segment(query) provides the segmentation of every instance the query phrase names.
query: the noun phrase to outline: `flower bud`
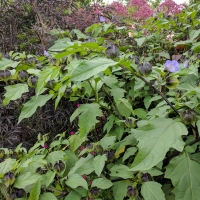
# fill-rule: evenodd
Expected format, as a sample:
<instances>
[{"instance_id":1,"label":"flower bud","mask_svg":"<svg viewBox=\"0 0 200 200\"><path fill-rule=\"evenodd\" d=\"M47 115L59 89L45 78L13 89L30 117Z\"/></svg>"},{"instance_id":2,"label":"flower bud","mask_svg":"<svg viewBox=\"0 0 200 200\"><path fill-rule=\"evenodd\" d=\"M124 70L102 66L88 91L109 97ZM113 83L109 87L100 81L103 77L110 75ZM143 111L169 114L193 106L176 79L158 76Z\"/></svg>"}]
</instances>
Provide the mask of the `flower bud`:
<instances>
[{"instance_id":1,"label":"flower bud","mask_svg":"<svg viewBox=\"0 0 200 200\"><path fill-rule=\"evenodd\" d=\"M132 187L133 186L128 186L127 189L127 196L132 199L133 198L137 196L138 194L138 190L137 189Z\"/></svg>"},{"instance_id":2,"label":"flower bud","mask_svg":"<svg viewBox=\"0 0 200 200\"><path fill-rule=\"evenodd\" d=\"M29 75L28 75L27 71L23 70L19 72L18 75L18 79L23 82L27 80Z\"/></svg>"},{"instance_id":3,"label":"flower bud","mask_svg":"<svg viewBox=\"0 0 200 200\"><path fill-rule=\"evenodd\" d=\"M127 120L126 118L125 125L129 128L134 128L135 126L135 121L131 120L133 119L128 118Z\"/></svg>"},{"instance_id":4,"label":"flower bud","mask_svg":"<svg viewBox=\"0 0 200 200\"><path fill-rule=\"evenodd\" d=\"M146 63L140 64L138 66L138 70L141 75L147 76L151 74L152 70L152 65L148 62L144 62Z\"/></svg>"},{"instance_id":5,"label":"flower bud","mask_svg":"<svg viewBox=\"0 0 200 200\"><path fill-rule=\"evenodd\" d=\"M29 77L27 82L29 86L30 87L35 88L37 84L38 80L38 77L36 76L33 76Z\"/></svg>"},{"instance_id":6,"label":"flower bud","mask_svg":"<svg viewBox=\"0 0 200 200\"><path fill-rule=\"evenodd\" d=\"M40 167L39 167L36 169L36 173L43 174L43 169Z\"/></svg>"},{"instance_id":7,"label":"flower bud","mask_svg":"<svg viewBox=\"0 0 200 200\"><path fill-rule=\"evenodd\" d=\"M197 54L197 59L200 60L200 54Z\"/></svg>"},{"instance_id":8,"label":"flower bud","mask_svg":"<svg viewBox=\"0 0 200 200\"><path fill-rule=\"evenodd\" d=\"M59 173L61 173L65 168L65 164L61 161L57 162L54 166L54 170Z\"/></svg>"},{"instance_id":9,"label":"flower bud","mask_svg":"<svg viewBox=\"0 0 200 200\"><path fill-rule=\"evenodd\" d=\"M175 97L178 98L182 97L183 94L181 90L178 90L177 92L176 90Z\"/></svg>"},{"instance_id":10,"label":"flower bud","mask_svg":"<svg viewBox=\"0 0 200 200\"><path fill-rule=\"evenodd\" d=\"M105 152L108 162L109 161L113 161L115 158L115 152L112 150L108 151Z\"/></svg>"},{"instance_id":11,"label":"flower bud","mask_svg":"<svg viewBox=\"0 0 200 200\"><path fill-rule=\"evenodd\" d=\"M99 189L96 187L94 187L90 189L89 192L89 197L92 198L97 198L99 195Z\"/></svg>"},{"instance_id":12,"label":"flower bud","mask_svg":"<svg viewBox=\"0 0 200 200\"><path fill-rule=\"evenodd\" d=\"M7 81L8 81L11 76L11 72L8 70L4 70L0 71L0 80Z\"/></svg>"},{"instance_id":13,"label":"flower bud","mask_svg":"<svg viewBox=\"0 0 200 200\"><path fill-rule=\"evenodd\" d=\"M168 77L166 80L166 86L168 89L172 89L176 88L179 83L178 79L175 77Z\"/></svg>"},{"instance_id":14,"label":"flower bud","mask_svg":"<svg viewBox=\"0 0 200 200\"><path fill-rule=\"evenodd\" d=\"M94 144L90 143L86 145L86 148L91 149L93 149L93 145Z\"/></svg>"},{"instance_id":15,"label":"flower bud","mask_svg":"<svg viewBox=\"0 0 200 200\"><path fill-rule=\"evenodd\" d=\"M16 189L16 194L17 198L21 198L25 196L26 194L26 192L22 189Z\"/></svg>"},{"instance_id":16,"label":"flower bud","mask_svg":"<svg viewBox=\"0 0 200 200\"><path fill-rule=\"evenodd\" d=\"M141 174L141 181L143 182L152 181L152 178L150 174L148 173L144 173L146 174Z\"/></svg>"},{"instance_id":17,"label":"flower bud","mask_svg":"<svg viewBox=\"0 0 200 200\"><path fill-rule=\"evenodd\" d=\"M69 87L67 88L66 89L63 96L66 98L70 98L70 96L71 96L73 92L71 88Z\"/></svg>"},{"instance_id":18,"label":"flower bud","mask_svg":"<svg viewBox=\"0 0 200 200\"><path fill-rule=\"evenodd\" d=\"M4 174L3 179L7 187L8 186L13 184L15 180L15 176L13 172L8 172Z\"/></svg>"},{"instance_id":19,"label":"flower bud","mask_svg":"<svg viewBox=\"0 0 200 200\"><path fill-rule=\"evenodd\" d=\"M190 49L188 52L188 55L192 56L194 52L192 52L194 51Z\"/></svg>"},{"instance_id":20,"label":"flower bud","mask_svg":"<svg viewBox=\"0 0 200 200\"><path fill-rule=\"evenodd\" d=\"M108 58L115 58L119 56L120 55L118 47L116 46L111 42L107 44L106 45L106 54Z\"/></svg>"},{"instance_id":21,"label":"flower bud","mask_svg":"<svg viewBox=\"0 0 200 200\"><path fill-rule=\"evenodd\" d=\"M16 192L14 191L12 192L11 193L9 196L11 200L13 200L17 198Z\"/></svg>"},{"instance_id":22,"label":"flower bud","mask_svg":"<svg viewBox=\"0 0 200 200\"><path fill-rule=\"evenodd\" d=\"M196 121L197 117L195 112L192 110L186 110L182 112L182 119L185 124L191 124Z\"/></svg>"}]
</instances>

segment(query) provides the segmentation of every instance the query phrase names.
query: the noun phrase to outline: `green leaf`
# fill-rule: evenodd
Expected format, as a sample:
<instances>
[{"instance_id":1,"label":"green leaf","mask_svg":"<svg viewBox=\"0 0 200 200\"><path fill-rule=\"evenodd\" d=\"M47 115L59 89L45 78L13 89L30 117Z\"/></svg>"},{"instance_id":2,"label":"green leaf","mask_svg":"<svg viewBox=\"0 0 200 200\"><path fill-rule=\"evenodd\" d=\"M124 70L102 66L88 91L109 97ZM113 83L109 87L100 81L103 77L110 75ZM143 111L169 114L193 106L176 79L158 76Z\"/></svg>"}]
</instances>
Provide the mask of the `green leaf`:
<instances>
[{"instance_id":1,"label":"green leaf","mask_svg":"<svg viewBox=\"0 0 200 200\"><path fill-rule=\"evenodd\" d=\"M109 66L113 66L117 64L118 63L113 61L113 60L105 58L95 58L91 60L85 60L83 61L76 67L71 76L71 80L74 81L81 81L86 80L102 71L106 70Z\"/></svg>"},{"instance_id":2,"label":"green leaf","mask_svg":"<svg viewBox=\"0 0 200 200\"><path fill-rule=\"evenodd\" d=\"M92 155L91 154L87 154L89 155L85 158L82 157L78 160L73 168L71 168L70 173L69 171L68 176L70 176L76 173L77 175L78 171L82 171L78 169L82 168L83 170L84 166L88 166L89 163L90 169L89 167L88 172L80 173L81 175L83 174L87 174L85 175L92 173L90 172L94 171L93 163L93 159L94 159Z\"/></svg>"},{"instance_id":3,"label":"green leaf","mask_svg":"<svg viewBox=\"0 0 200 200\"><path fill-rule=\"evenodd\" d=\"M161 188L161 184L160 184L156 182L151 181L143 183L141 190L141 193L145 200L165 200L165 196Z\"/></svg>"},{"instance_id":4,"label":"green leaf","mask_svg":"<svg viewBox=\"0 0 200 200\"><path fill-rule=\"evenodd\" d=\"M87 190L88 190L88 186L86 181L81 175L77 174L74 174L70 176L65 183L67 183L65 184L72 188L76 188L80 186L81 186Z\"/></svg>"},{"instance_id":5,"label":"green leaf","mask_svg":"<svg viewBox=\"0 0 200 200\"><path fill-rule=\"evenodd\" d=\"M73 29L73 32L77 35L78 39L87 39L89 37L87 36L81 32L81 31L77 29Z\"/></svg>"},{"instance_id":6,"label":"green leaf","mask_svg":"<svg viewBox=\"0 0 200 200\"><path fill-rule=\"evenodd\" d=\"M0 163L0 174L4 174L12 170L13 166L16 162L16 159L13 159L9 158L4 161Z\"/></svg>"},{"instance_id":7,"label":"green leaf","mask_svg":"<svg viewBox=\"0 0 200 200\"><path fill-rule=\"evenodd\" d=\"M24 105L21 112L19 117L18 122L19 123L23 120L21 119L28 118L33 115L38 107L38 106L42 107L48 100L50 100L53 95L39 95L38 97L34 96L27 102Z\"/></svg>"},{"instance_id":8,"label":"green leaf","mask_svg":"<svg viewBox=\"0 0 200 200\"><path fill-rule=\"evenodd\" d=\"M46 192L40 195L40 199L38 200L57 200L57 199L53 194L49 192Z\"/></svg>"},{"instance_id":9,"label":"green leaf","mask_svg":"<svg viewBox=\"0 0 200 200\"><path fill-rule=\"evenodd\" d=\"M107 158L105 154L101 155L99 155L94 158L93 163L95 172L99 177L105 165L105 160L106 162Z\"/></svg>"},{"instance_id":10,"label":"green leaf","mask_svg":"<svg viewBox=\"0 0 200 200\"><path fill-rule=\"evenodd\" d=\"M149 121L149 124L143 127L133 130L134 137L139 141L138 145L139 151L132 165L132 167L131 171L135 171L146 170L150 169L164 159L165 156L167 152L170 148L174 148L179 151L182 151L184 147L184 143L181 138L182 135L187 135L188 131L184 124L177 122L176 122L171 119L157 118Z\"/></svg>"},{"instance_id":11,"label":"green leaf","mask_svg":"<svg viewBox=\"0 0 200 200\"><path fill-rule=\"evenodd\" d=\"M114 182L113 185L113 195L115 200L124 200L124 198L127 194L127 187L131 184L130 181L125 180L127 181L122 181Z\"/></svg>"},{"instance_id":12,"label":"green leaf","mask_svg":"<svg viewBox=\"0 0 200 200\"><path fill-rule=\"evenodd\" d=\"M64 41L61 41L57 42L47 50L52 51L54 51L59 52L65 50L66 48L74 45L74 42L66 41L62 42Z\"/></svg>"},{"instance_id":13,"label":"green leaf","mask_svg":"<svg viewBox=\"0 0 200 200\"><path fill-rule=\"evenodd\" d=\"M193 40L198 37L200 33L200 29L196 30L192 30L189 34L190 38L190 40Z\"/></svg>"},{"instance_id":14,"label":"green leaf","mask_svg":"<svg viewBox=\"0 0 200 200\"><path fill-rule=\"evenodd\" d=\"M199 200L200 194L199 186L200 184L199 174L200 170L200 164L199 164L194 161L190 159L189 155L185 152L184 153L172 159L169 164L166 168L165 177L171 179L172 183L175 188L173 191L176 200Z\"/></svg>"},{"instance_id":15,"label":"green leaf","mask_svg":"<svg viewBox=\"0 0 200 200\"><path fill-rule=\"evenodd\" d=\"M46 187L48 187L54 180L56 173L57 172L49 171L45 174L46 176L46 180L45 178L46 183Z\"/></svg>"},{"instance_id":16,"label":"green leaf","mask_svg":"<svg viewBox=\"0 0 200 200\"><path fill-rule=\"evenodd\" d=\"M41 179L41 175L39 174L32 174L31 172L27 172L23 174L21 174L18 176L16 181L15 182L14 187L18 188L22 188L23 189L30 185L34 184L37 181Z\"/></svg>"},{"instance_id":17,"label":"green leaf","mask_svg":"<svg viewBox=\"0 0 200 200\"><path fill-rule=\"evenodd\" d=\"M136 108L138 109L133 110L134 113L138 118L142 119L146 119L146 114L145 110L141 108Z\"/></svg>"},{"instance_id":18,"label":"green leaf","mask_svg":"<svg viewBox=\"0 0 200 200\"><path fill-rule=\"evenodd\" d=\"M78 124L80 128L80 136L83 137L93 129L97 121L96 118L97 116L101 116L102 112L99 108L100 107L97 103L94 103L90 104L85 104L80 106L76 111L82 113L80 114Z\"/></svg>"},{"instance_id":19,"label":"green leaf","mask_svg":"<svg viewBox=\"0 0 200 200\"><path fill-rule=\"evenodd\" d=\"M138 149L135 147L132 147L128 148L125 152L124 156L123 157L123 161L122 159L123 162L131 156L135 156L134 155Z\"/></svg>"},{"instance_id":20,"label":"green leaf","mask_svg":"<svg viewBox=\"0 0 200 200\"><path fill-rule=\"evenodd\" d=\"M125 179L133 178L134 176L133 177L133 172L129 171L129 167L128 167L124 165L118 164L120 165L115 165L110 169L111 173L110 176L117 177L119 177Z\"/></svg>"},{"instance_id":21,"label":"green leaf","mask_svg":"<svg viewBox=\"0 0 200 200\"><path fill-rule=\"evenodd\" d=\"M160 56L163 57L164 57L168 59L170 59L170 57L169 53L163 51L163 52L156 53Z\"/></svg>"},{"instance_id":22,"label":"green leaf","mask_svg":"<svg viewBox=\"0 0 200 200\"><path fill-rule=\"evenodd\" d=\"M131 113L134 115L134 113L132 107L130 103L127 99L121 98L120 99L116 99L116 101L117 107L121 115L125 117L130 117Z\"/></svg>"},{"instance_id":23,"label":"green leaf","mask_svg":"<svg viewBox=\"0 0 200 200\"><path fill-rule=\"evenodd\" d=\"M136 44L141 47L144 42L146 39L145 37L140 37L142 38L137 38L134 40L138 43Z\"/></svg>"},{"instance_id":24,"label":"green leaf","mask_svg":"<svg viewBox=\"0 0 200 200\"><path fill-rule=\"evenodd\" d=\"M127 91L121 88L115 87L111 89L110 88L110 92L111 96L112 96L117 99L118 98L123 98L124 97L124 93Z\"/></svg>"},{"instance_id":25,"label":"green leaf","mask_svg":"<svg viewBox=\"0 0 200 200\"><path fill-rule=\"evenodd\" d=\"M57 161L62 160L65 154L63 151L52 151L54 152L50 152L47 157L46 160L47 158L48 163L52 163L54 165Z\"/></svg>"},{"instance_id":26,"label":"green leaf","mask_svg":"<svg viewBox=\"0 0 200 200\"><path fill-rule=\"evenodd\" d=\"M41 184L39 179L38 181L36 181L30 192L30 195L29 200L38 200L39 198L39 197L41 190Z\"/></svg>"},{"instance_id":27,"label":"green leaf","mask_svg":"<svg viewBox=\"0 0 200 200\"><path fill-rule=\"evenodd\" d=\"M0 60L0 70L4 70L9 67L16 68L19 64L21 61L18 62L14 61L4 58L3 58L1 59Z\"/></svg>"},{"instance_id":28,"label":"green leaf","mask_svg":"<svg viewBox=\"0 0 200 200\"><path fill-rule=\"evenodd\" d=\"M78 135L71 135L69 138L70 149L73 151L74 151L81 145L83 141L81 137Z\"/></svg>"},{"instance_id":29,"label":"green leaf","mask_svg":"<svg viewBox=\"0 0 200 200\"><path fill-rule=\"evenodd\" d=\"M6 91L5 95L4 93L5 98L3 102L3 105L7 105L11 100L15 100L21 97L22 94L29 91L28 86L27 84L18 83L18 84L7 86L4 87Z\"/></svg>"},{"instance_id":30,"label":"green leaf","mask_svg":"<svg viewBox=\"0 0 200 200\"><path fill-rule=\"evenodd\" d=\"M113 126L115 119L115 115L111 114L107 119L107 121L103 128L103 131L106 131L106 129L108 134Z\"/></svg>"},{"instance_id":31,"label":"green leaf","mask_svg":"<svg viewBox=\"0 0 200 200\"><path fill-rule=\"evenodd\" d=\"M114 144L116 140L116 136L112 136L108 137L105 137L100 140L100 144L105 151L109 146L110 146Z\"/></svg>"},{"instance_id":32,"label":"green leaf","mask_svg":"<svg viewBox=\"0 0 200 200\"><path fill-rule=\"evenodd\" d=\"M81 195L74 191L71 191L66 197L64 200L81 200Z\"/></svg>"},{"instance_id":33,"label":"green leaf","mask_svg":"<svg viewBox=\"0 0 200 200\"><path fill-rule=\"evenodd\" d=\"M111 187L112 187L113 183L109 180L105 178L97 178L99 179L94 179L92 183L91 187L96 187L102 189L107 189Z\"/></svg>"}]
</instances>

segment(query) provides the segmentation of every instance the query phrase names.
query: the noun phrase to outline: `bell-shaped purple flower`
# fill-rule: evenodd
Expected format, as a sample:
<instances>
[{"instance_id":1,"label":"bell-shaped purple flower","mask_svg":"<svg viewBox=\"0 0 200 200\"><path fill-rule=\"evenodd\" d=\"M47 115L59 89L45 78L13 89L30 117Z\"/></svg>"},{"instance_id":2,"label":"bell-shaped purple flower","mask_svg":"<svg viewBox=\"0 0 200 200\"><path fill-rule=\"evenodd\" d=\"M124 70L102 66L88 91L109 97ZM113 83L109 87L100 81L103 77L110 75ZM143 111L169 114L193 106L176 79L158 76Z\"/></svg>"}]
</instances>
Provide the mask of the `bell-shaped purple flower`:
<instances>
[{"instance_id":1,"label":"bell-shaped purple flower","mask_svg":"<svg viewBox=\"0 0 200 200\"><path fill-rule=\"evenodd\" d=\"M172 60L171 62L171 60L167 60L165 64L164 65L169 72L175 72L179 71L179 64L176 60Z\"/></svg>"},{"instance_id":2,"label":"bell-shaped purple flower","mask_svg":"<svg viewBox=\"0 0 200 200\"><path fill-rule=\"evenodd\" d=\"M44 50L44 54L47 58L48 57L51 55L47 52L49 51Z\"/></svg>"},{"instance_id":3,"label":"bell-shaped purple flower","mask_svg":"<svg viewBox=\"0 0 200 200\"><path fill-rule=\"evenodd\" d=\"M100 21L101 22L105 22L106 20L106 18L102 16L99 17Z\"/></svg>"},{"instance_id":4,"label":"bell-shaped purple flower","mask_svg":"<svg viewBox=\"0 0 200 200\"><path fill-rule=\"evenodd\" d=\"M189 64L189 60L186 60L184 63L184 67L187 68L188 68Z\"/></svg>"}]
</instances>

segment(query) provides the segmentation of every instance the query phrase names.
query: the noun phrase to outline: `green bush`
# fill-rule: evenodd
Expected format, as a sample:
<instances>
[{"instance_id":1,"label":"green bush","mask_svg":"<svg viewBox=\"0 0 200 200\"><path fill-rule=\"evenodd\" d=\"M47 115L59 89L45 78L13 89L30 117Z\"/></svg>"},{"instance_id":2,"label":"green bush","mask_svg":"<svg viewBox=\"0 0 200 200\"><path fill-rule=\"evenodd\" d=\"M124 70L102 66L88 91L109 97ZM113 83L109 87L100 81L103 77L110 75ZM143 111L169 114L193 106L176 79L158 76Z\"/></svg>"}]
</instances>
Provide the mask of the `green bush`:
<instances>
[{"instance_id":1,"label":"green bush","mask_svg":"<svg viewBox=\"0 0 200 200\"><path fill-rule=\"evenodd\" d=\"M199 152L199 131L200 127L199 112L199 84L200 40L199 20L197 6L193 6L173 17L160 14L156 17L151 18L143 25L138 25L135 30L129 30L125 27L119 27L111 23L94 24L86 29L84 33L73 29L73 35L57 40L53 46L44 52L45 56L34 56L11 52L12 61L2 57L0 64L0 79L6 83L3 104L7 105L11 101L17 101L23 94L34 90L32 97L25 102L21 110L18 123L32 116L38 108L44 106L48 101L54 100L56 109L62 99L66 98L70 102L80 102L74 112L70 117L71 122L77 120L78 130L58 134L51 142L47 135L38 135L38 142L28 150L19 145L15 150L1 149L0 154L2 162L0 163L1 189L2 193L6 199L61 199L65 200L72 199L76 200L85 199L119 200L128 199L143 200L158 200L185 199L198 200L200 193L198 187L200 183L198 174L200 169Z\"/></svg>"}]
</instances>

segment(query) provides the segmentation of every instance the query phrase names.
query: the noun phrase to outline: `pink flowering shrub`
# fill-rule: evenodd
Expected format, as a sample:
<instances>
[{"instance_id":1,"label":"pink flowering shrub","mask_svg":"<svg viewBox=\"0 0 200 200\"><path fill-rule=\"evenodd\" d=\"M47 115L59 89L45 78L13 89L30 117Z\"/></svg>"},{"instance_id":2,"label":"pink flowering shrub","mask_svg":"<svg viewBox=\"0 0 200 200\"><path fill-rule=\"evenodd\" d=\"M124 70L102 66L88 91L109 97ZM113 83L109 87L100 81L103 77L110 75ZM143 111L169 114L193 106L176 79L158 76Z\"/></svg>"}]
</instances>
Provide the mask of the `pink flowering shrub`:
<instances>
[{"instance_id":1,"label":"pink flowering shrub","mask_svg":"<svg viewBox=\"0 0 200 200\"><path fill-rule=\"evenodd\" d=\"M133 19L140 20L147 19L147 18L152 16L154 12L150 7L146 0L130 0L130 1L128 5L129 8L133 7L134 10L131 14L130 12L130 17Z\"/></svg>"},{"instance_id":2,"label":"pink flowering shrub","mask_svg":"<svg viewBox=\"0 0 200 200\"><path fill-rule=\"evenodd\" d=\"M159 5L158 10L159 12L164 11L166 14L173 15L178 13L186 7L182 4L179 5L177 4L172 0L165 0L164 2Z\"/></svg>"},{"instance_id":3,"label":"pink flowering shrub","mask_svg":"<svg viewBox=\"0 0 200 200\"><path fill-rule=\"evenodd\" d=\"M127 7L120 3L116 1L115 1L108 6L113 10L113 14L115 14L117 16L127 16L128 12Z\"/></svg>"}]
</instances>

